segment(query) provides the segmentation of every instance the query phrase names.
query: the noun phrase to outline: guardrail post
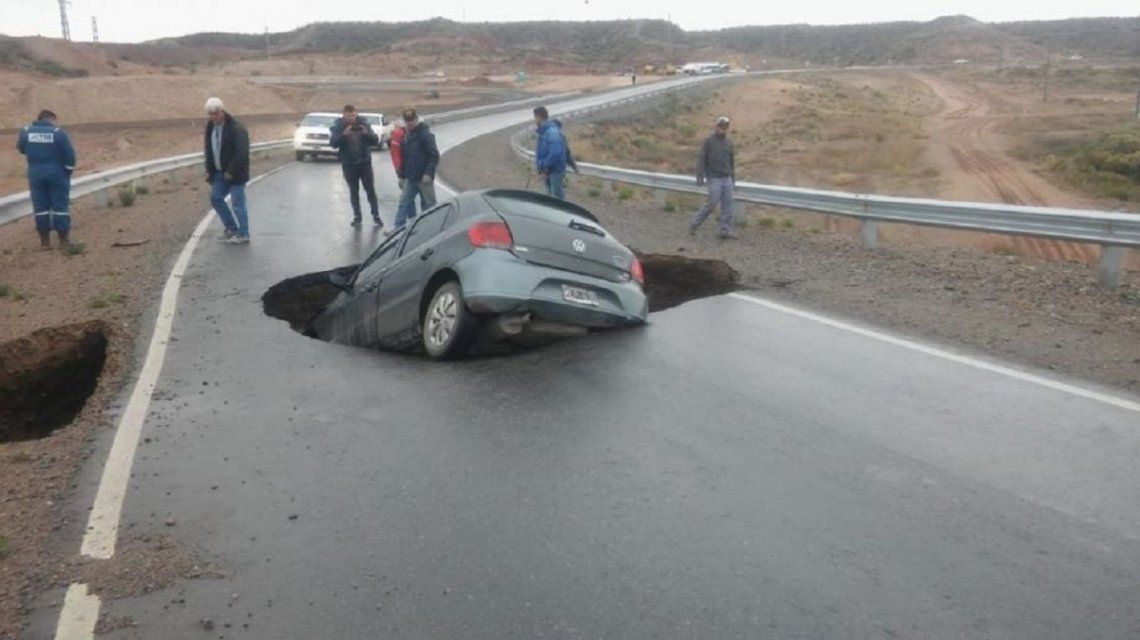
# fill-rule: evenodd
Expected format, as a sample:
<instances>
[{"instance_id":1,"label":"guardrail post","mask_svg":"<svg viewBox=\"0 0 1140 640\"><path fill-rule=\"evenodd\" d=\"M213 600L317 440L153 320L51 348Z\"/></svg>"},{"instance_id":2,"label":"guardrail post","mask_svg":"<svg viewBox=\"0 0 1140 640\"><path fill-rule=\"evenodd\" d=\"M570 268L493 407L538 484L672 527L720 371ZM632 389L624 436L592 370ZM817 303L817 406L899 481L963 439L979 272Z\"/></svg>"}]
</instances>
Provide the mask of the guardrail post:
<instances>
[{"instance_id":1,"label":"guardrail post","mask_svg":"<svg viewBox=\"0 0 1140 640\"><path fill-rule=\"evenodd\" d=\"M863 246L868 249L876 249L878 242L878 221L870 219L862 219L860 229Z\"/></svg>"},{"instance_id":2,"label":"guardrail post","mask_svg":"<svg viewBox=\"0 0 1140 640\"><path fill-rule=\"evenodd\" d=\"M1101 285L1107 288L1114 288L1119 285L1122 275L1122 267L1124 250L1124 246L1112 245L1101 245L1100 256L1097 272L1099 281Z\"/></svg>"},{"instance_id":3,"label":"guardrail post","mask_svg":"<svg viewBox=\"0 0 1140 640\"><path fill-rule=\"evenodd\" d=\"M659 208L664 208L666 205L667 191L663 189L654 189L654 199L655 205Z\"/></svg>"},{"instance_id":4,"label":"guardrail post","mask_svg":"<svg viewBox=\"0 0 1140 640\"><path fill-rule=\"evenodd\" d=\"M613 189L613 181L609 179L602 179L602 187L603 193L612 193Z\"/></svg>"},{"instance_id":5,"label":"guardrail post","mask_svg":"<svg viewBox=\"0 0 1140 640\"><path fill-rule=\"evenodd\" d=\"M108 189L104 189L98 191L93 194L96 206L102 208L106 208L110 203L110 195Z\"/></svg>"}]
</instances>

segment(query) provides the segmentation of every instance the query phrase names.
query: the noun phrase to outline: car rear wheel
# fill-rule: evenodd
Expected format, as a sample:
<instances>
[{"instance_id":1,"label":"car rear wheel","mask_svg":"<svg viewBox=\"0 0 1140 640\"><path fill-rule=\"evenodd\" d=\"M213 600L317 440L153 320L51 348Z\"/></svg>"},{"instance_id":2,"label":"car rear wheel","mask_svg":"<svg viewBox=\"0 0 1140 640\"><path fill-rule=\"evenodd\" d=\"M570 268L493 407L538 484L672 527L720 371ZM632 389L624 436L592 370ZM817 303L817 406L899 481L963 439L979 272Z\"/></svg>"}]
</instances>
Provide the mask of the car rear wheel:
<instances>
[{"instance_id":1,"label":"car rear wheel","mask_svg":"<svg viewBox=\"0 0 1140 640\"><path fill-rule=\"evenodd\" d=\"M301 151L297 151L296 153L295 151L295 157L296 161L301 162L305 161L306 155L305 153Z\"/></svg>"},{"instance_id":2,"label":"car rear wheel","mask_svg":"<svg viewBox=\"0 0 1140 640\"><path fill-rule=\"evenodd\" d=\"M452 359L464 355L469 347L475 331L476 320L466 308L458 282L451 281L443 284L435 291L427 307L422 323L422 344L429 357L438 360Z\"/></svg>"}]
</instances>

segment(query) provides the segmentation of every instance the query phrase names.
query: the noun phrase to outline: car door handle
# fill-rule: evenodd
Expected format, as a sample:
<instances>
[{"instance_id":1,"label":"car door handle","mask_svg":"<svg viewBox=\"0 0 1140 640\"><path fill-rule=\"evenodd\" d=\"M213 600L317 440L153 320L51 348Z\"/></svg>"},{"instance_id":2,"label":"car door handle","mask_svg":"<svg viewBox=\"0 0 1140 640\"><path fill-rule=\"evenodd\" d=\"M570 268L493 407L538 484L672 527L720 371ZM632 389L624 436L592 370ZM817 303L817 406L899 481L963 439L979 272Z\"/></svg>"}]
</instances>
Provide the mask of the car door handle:
<instances>
[{"instance_id":1,"label":"car door handle","mask_svg":"<svg viewBox=\"0 0 1140 640\"><path fill-rule=\"evenodd\" d=\"M420 254L420 259L425 261L429 259L435 253L435 249L429 249Z\"/></svg>"}]
</instances>

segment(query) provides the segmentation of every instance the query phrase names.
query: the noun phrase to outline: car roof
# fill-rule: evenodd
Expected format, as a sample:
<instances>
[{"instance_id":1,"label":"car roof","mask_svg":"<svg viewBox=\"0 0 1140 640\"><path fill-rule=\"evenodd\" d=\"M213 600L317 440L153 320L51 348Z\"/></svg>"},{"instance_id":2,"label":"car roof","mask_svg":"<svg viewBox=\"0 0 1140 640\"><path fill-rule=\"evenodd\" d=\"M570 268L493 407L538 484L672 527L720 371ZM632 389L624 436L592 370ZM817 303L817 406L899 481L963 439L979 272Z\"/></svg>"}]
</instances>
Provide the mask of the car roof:
<instances>
[{"instance_id":1,"label":"car roof","mask_svg":"<svg viewBox=\"0 0 1140 640\"><path fill-rule=\"evenodd\" d=\"M307 113L305 117L312 116L328 116L339 117L343 114L336 112L311 112Z\"/></svg>"}]
</instances>

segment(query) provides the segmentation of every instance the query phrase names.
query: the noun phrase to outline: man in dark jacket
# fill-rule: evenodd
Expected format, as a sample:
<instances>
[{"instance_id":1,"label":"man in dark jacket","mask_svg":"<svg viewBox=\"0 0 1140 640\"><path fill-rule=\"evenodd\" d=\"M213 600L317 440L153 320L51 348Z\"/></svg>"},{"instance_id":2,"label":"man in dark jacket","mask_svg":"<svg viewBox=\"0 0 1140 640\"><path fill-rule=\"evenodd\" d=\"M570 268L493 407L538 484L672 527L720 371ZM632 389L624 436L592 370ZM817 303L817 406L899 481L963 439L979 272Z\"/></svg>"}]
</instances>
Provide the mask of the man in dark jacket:
<instances>
[{"instance_id":1,"label":"man in dark jacket","mask_svg":"<svg viewBox=\"0 0 1140 640\"><path fill-rule=\"evenodd\" d=\"M67 133L56 125L56 115L48 110L42 110L35 121L19 131L17 146L19 152L26 156L29 188L33 205L36 228L40 238L42 248L50 250L50 233L53 229L57 232L61 249L68 245L70 228L69 201L70 177L76 165L75 153Z\"/></svg>"},{"instance_id":2,"label":"man in dark jacket","mask_svg":"<svg viewBox=\"0 0 1140 640\"><path fill-rule=\"evenodd\" d=\"M394 227L399 227L416 216L415 197L419 195L423 211L435 206L436 200L434 181L440 157L435 138L428 125L420 119L415 109L407 109L402 113L406 130L401 147L401 164L397 175L403 185L403 189Z\"/></svg>"},{"instance_id":3,"label":"man in dark jacket","mask_svg":"<svg viewBox=\"0 0 1140 640\"><path fill-rule=\"evenodd\" d=\"M725 240L737 238L733 230L733 195L735 180L734 155L734 147L727 135L731 123L728 117L719 117L716 121L714 132L703 143L698 158L696 178L697 185L708 185L708 195L706 203L696 212L689 226L689 235L695 235L697 229L719 204L720 210L718 225L718 236Z\"/></svg>"},{"instance_id":4,"label":"man in dark jacket","mask_svg":"<svg viewBox=\"0 0 1140 640\"><path fill-rule=\"evenodd\" d=\"M362 182L369 203L374 224L382 226L374 183L374 176L371 158L371 146L379 146L379 137L372 130L363 117L359 117L353 105L344 106L343 117L337 119L330 128L330 146L337 149L344 177L350 190L350 200L354 215L351 226L361 226L362 218L359 191L359 187Z\"/></svg>"},{"instance_id":5,"label":"man in dark jacket","mask_svg":"<svg viewBox=\"0 0 1140 640\"><path fill-rule=\"evenodd\" d=\"M205 130L205 160L207 179L211 186L211 204L221 220L225 229L223 238L229 244L249 244L248 212L246 207L245 186L250 177L249 136L246 128L226 111L221 100L215 97L207 100L206 109L209 120ZM232 199L233 212L226 202L227 194Z\"/></svg>"}]
</instances>

